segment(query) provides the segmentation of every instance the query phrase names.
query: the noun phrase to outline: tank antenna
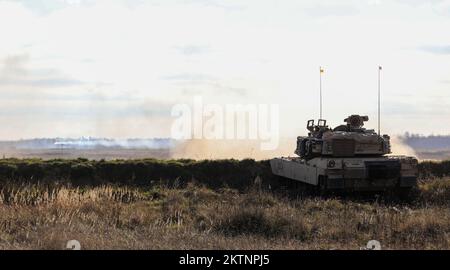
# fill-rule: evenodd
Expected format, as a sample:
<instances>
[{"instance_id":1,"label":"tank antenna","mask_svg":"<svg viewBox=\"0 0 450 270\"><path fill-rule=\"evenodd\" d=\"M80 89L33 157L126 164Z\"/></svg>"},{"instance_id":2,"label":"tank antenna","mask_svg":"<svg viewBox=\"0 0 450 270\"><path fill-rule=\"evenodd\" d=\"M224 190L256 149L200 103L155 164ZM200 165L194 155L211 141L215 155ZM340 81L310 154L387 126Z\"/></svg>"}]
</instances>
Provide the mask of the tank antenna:
<instances>
[{"instance_id":1,"label":"tank antenna","mask_svg":"<svg viewBox=\"0 0 450 270\"><path fill-rule=\"evenodd\" d=\"M382 66L378 66L378 135L381 136L380 129L380 89L381 85L380 81Z\"/></svg>"},{"instance_id":2,"label":"tank antenna","mask_svg":"<svg viewBox=\"0 0 450 270\"><path fill-rule=\"evenodd\" d=\"M320 118L318 119L322 119L322 74L324 71L324 70L320 65L319 69L320 77L319 83L320 95Z\"/></svg>"}]
</instances>

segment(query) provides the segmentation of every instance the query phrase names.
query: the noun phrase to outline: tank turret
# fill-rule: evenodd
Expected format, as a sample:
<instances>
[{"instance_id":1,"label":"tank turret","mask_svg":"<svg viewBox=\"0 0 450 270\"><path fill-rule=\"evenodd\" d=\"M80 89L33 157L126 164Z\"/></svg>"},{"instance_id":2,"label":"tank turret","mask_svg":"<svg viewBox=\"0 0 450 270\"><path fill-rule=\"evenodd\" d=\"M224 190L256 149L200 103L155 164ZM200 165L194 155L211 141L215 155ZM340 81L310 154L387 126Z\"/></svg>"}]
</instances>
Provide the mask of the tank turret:
<instances>
[{"instance_id":1,"label":"tank turret","mask_svg":"<svg viewBox=\"0 0 450 270\"><path fill-rule=\"evenodd\" d=\"M319 119L316 125L312 119L307 122L308 136L298 137L295 153L300 157L280 157L271 159L270 163L273 174L288 179L314 186L320 190L365 191L372 191L395 190L402 194L407 194L417 183L417 158L408 156L398 156L386 155L391 153L390 140L388 135L380 135L373 130L364 128L364 123L370 119L366 116L352 115L344 119L344 124L331 128L324 119Z\"/></svg>"},{"instance_id":2,"label":"tank turret","mask_svg":"<svg viewBox=\"0 0 450 270\"><path fill-rule=\"evenodd\" d=\"M365 122L369 120L368 116L352 115L344 119L345 124L332 128L328 127L325 119L319 119L316 125L312 119L307 122L308 136L304 137L301 136L297 138L297 146L295 153L302 158L309 159L322 156L342 157L369 156L382 156L391 153L390 141L390 137L386 135L381 136L372 129L367 129L363 127Z\"/></svg>"}]
</instances>

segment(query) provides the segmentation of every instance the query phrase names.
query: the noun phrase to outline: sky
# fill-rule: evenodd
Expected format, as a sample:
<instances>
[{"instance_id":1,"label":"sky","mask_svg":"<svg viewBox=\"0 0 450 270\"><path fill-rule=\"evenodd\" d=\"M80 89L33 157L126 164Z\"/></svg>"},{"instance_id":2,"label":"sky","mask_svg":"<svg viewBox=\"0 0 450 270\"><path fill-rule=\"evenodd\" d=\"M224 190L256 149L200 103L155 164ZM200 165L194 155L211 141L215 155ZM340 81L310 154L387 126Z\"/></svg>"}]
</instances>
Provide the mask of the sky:
<instances>
[{"instance_id":1,"label":"sky","mask_svg":"<svg viewBox=\"0 0 450 270\"><path fill-rule=\"evenodd\" d=\"M423 134L450 134L450 0L399 0L395 1L375 0L340 1L258 0L178 0L132 1L56 0L12 1L0 0L0 139L47 137L75 137L86 136L116 138L168 137L174 118L170 112L175 104L192 104L194 96L201 96L206 104L279 104L281 137L293 137L306 134L306 120L319 117L319 67L323 66L323 115L330 125L337 126L350 114L368 115L370 120L365 126L377 129L377 74L379 64L383 67L381 75L381 127L383 133L402 134L406 131Z\"/></svg>"}]
</instances>

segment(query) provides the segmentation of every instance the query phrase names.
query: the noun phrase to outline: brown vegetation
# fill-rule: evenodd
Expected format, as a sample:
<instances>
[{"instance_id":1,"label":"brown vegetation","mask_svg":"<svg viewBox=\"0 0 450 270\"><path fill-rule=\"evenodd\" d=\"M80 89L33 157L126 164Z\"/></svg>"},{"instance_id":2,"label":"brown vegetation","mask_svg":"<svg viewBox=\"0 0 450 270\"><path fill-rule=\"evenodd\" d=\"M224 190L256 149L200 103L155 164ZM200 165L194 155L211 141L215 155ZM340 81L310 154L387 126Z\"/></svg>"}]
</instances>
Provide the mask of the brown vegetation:
<instances>
[{"instance_id":1,"label":"brown vegetation","mask_svg":"<svg viewBox=\"0 0 450 270\"><path fill-rule=\"evenodd\" d=\"M61 184L4 182L0 188L0 249L64 249L68 240L75 239L81 243L82 249L358 249L365 246L368 240L375 239L380 241L383 249L450 249L450 178L429 180L422 183L413 203L391 203L382 199L364 200L349 197L331 198L310 197L294 198L255 188L244 191L227 188L212 189L199 184L190 183L183 187L161 184L145 187L119 187L111 184L92 187L74 187L67 183Z\"/></svg>"}]
</instances>

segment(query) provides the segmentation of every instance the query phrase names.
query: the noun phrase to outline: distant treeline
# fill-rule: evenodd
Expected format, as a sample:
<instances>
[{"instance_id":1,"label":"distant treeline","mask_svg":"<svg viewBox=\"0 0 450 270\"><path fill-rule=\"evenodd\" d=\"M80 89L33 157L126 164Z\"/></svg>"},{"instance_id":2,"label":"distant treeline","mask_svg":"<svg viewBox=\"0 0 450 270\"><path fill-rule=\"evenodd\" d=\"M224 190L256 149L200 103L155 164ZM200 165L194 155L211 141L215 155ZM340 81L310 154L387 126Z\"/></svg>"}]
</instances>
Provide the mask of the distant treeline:
<instances>
[{"instance_id":1,"label":"distant treeline","mask_svg":"<svg viewBox=\"0 0 450 270\"><path fill-rule=\"evenodd\" d=\"M416 150L432 151L433 150L445 150L450 149L450 135L435 135L425 136L417 134L412 134L406 133L402 138L404 142L411 147Z\"/></svg>"},{"instance_id":2,"label":"distant treeline","mask_svg":"<svg viewBox=\"0 0 450 270\"><path fill-rule=\"evenodd\" d=\"M266 188L275 188L280 184L277 178L271 173L269 161L257 161L249 159L241 160L210 160L196 161L187 159L173 160L158 160L154 159L132 160L115 160L111 161L79 159L70 160L64 159L47 160L35 159L0 159L0 181L25 181L57 183L69 183L76 186L111 184L139 186L149 186L162 183L184 185L192 181L200 183L212 188L230 187L242 190L257 183ZM432 162L427 161L419 164L420 177L441 177L450 175L450 161Z\"/></svg>"}]
</instances>

